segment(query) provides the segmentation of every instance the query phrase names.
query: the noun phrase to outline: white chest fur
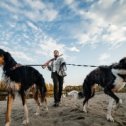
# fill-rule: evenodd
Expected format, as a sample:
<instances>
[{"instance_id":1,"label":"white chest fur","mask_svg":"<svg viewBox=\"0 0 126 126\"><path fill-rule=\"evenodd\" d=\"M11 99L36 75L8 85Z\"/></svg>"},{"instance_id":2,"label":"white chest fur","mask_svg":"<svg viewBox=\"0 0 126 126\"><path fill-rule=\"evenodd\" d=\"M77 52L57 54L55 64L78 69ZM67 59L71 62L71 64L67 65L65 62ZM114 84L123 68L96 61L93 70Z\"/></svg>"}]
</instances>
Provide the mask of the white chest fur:
<instances>
[{"instance_id":1,"label":"white chest fur","mask_svg":"<svg viewBox=\"0 0 126 126\"><path fill-rule=\"evenodd\" d=\"M112 69L112 72L115 77L116 77L114 83L113 84L115 85L114 90L119 91L123 88L124 88L124 85L125 87L126 82L124 82L123 78L121 78L118 74L126 75L124 74L126 74L126 70Z\"/></svg>"},{"instance_id":2,"label":"white chest fur","mask_svg":"<svg viewBox=\"0 0 126 126\"><path fill-rule=\"evenodd\" d=\"M10 78L5 76L6 75L3 75L2 80L2 82L4 86L5 90L7 90L11 89L15 91L18 91L20 89L21 85L20 83L17 83L13 81L12 82Z\"/></svg>"}]
</instances>

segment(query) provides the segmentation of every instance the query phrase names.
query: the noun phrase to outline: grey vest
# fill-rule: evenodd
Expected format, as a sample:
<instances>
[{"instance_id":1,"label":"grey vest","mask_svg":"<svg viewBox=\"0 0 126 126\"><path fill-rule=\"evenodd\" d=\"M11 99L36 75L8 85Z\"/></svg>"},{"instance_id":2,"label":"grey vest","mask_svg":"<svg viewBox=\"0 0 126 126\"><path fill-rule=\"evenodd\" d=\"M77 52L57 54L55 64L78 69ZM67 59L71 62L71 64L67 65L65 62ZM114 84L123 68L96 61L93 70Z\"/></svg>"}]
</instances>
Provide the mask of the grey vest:
<instances>
[{"instance_id":1,"label":"grey vest","mask_svg":"<svg viewBox=\"0 0 126 126\"><path fill-rule=\"evenodd\" d=\"M62 57L58 57L55 64L56 66L55 67L56 71L58 74L58 75L63 77L67 75L66 73L67 67L66 69L66 64L63 58ZM48 68L52 73L53 71L53 60L50 65L49 64Z\"/></svg>"}]
</instances>

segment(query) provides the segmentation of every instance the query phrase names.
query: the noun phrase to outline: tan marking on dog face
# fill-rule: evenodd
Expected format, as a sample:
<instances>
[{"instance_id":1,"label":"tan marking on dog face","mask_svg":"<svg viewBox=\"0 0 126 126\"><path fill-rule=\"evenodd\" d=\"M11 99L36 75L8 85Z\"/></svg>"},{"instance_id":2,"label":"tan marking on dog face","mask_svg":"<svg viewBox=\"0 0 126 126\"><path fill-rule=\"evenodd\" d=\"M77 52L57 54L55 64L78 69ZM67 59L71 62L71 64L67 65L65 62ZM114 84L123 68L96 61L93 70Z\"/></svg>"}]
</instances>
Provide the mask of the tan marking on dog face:
<instances>
[{"instance_id":1,"label":"tan marking on dog face","mask_svg":"<svg viewBox=\"0 0 126 126\"><path fill-rule=\"evenodd\" d=\"M4 63L4 56L0 56L0 65L3 65Z\"/></svg>"}]
</instances>

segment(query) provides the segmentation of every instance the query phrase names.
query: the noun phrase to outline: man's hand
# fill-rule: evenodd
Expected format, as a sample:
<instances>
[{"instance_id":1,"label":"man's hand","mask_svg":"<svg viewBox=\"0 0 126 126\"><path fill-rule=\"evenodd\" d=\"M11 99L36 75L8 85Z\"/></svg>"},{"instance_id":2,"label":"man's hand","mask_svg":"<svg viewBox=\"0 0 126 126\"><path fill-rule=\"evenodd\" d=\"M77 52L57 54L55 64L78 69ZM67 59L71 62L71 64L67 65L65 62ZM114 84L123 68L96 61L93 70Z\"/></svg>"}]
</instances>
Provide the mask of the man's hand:
<instances>
[{"instance_id":1,"label":"man's hand","mask_svg":"<svg viewBox=\"0 0 126 126\"><path fill-rule=\"evenodd\" d=\"M42 65L42 68L45 69L46 67L46 65Z\"/></svg>"}]
</instances>

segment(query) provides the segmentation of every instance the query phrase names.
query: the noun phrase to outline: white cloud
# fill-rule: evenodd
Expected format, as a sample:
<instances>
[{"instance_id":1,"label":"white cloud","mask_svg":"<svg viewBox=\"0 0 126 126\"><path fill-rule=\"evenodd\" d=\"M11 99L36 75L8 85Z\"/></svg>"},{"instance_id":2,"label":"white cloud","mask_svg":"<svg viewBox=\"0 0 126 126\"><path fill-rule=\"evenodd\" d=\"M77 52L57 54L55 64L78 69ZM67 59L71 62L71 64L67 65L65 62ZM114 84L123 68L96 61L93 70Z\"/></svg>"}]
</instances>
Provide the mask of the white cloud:
<instances>
[{"instance_id":1,"label":"white cloud","mask_svg":"<svg viewBox=\"0 0 126 126\"><path fill-rule=\"evenodd\" d=\"M110 8L113 4L113 3L117 1L115 0L99 0L97 4L101 9L101 5L102 7L102 9L106 9Z\"/></svg>"},{"instance_id":2,"label":"white cloud","mask_svg":"<svg viewBox=\"0 0 126 126\"><path fill-rule=\"evenodd\" d=\"M111 25L110 27L109 25L108 32L110 34L103 35L103 39L109 43L114 47L119 47L122 43L126 42L126 27L121 27L121 28L115 25Z\"/></svg>"},{"instance_id":3,"label":"white cloud","mask_svg":"<svg viewBox=\"0 0 126 126\"><path fill-rule=\"evenodd\" d=\"M11 0L8 2L10 2L16 7L20 7L21 5L19 1L17 0Z\"/></svg>"},{"instance_id":4,"label":"white cloud","mask_svg":"<svg viewBox=\"0 0 126 126\"><path fill-rule=\"evenodd\" d=\"M13 54L11 55L17 58L25 61L26 63L26 61L31 62L35 61L30 57L28 56L27 55L25 52L21 51L12 51L9 53Z\"/></svg>"},{"instance_id":5,"label":"white cloud","mask_svg":"<svg viewBox=\"0 0 126 126\"><path fill-rule=\"evenodd\" d=\"M40 20L52 21L56 19L58 15L58 11L54 9L54 7L47 4L45 4L41 2L42 3L38 6L37 4L39 4L35 2L34 4L33 1L31 1L27 0L29 1L31 6L30 5L31 9L31 10L24 11L24 13L23 14L30 19L34 21L42 21Z\"/></svg>"},{"instance_id":6,"label":"white cloud","mask_svg":"<svg viewBox=\"0 0 126 126\"><path fill-rule=\"evenodd\" d=\"M44 41L40 42L39 46L41 47L43 54L47 56L48 55L52 56L54 50L59 50L60 53L64 53L65 50L64 49L65 45L63 44L58 44L54 39L50 38L46 38Z\"/></svg>"},{"instance_id":7,"label":"white cloud","mask_svg":"<svg viewBox=\"0 0 126 126\"><path fill-rule=\"evenodd\" d=\"M29 56L24 52L26 51L19 51L15 50L15 52L12 48L5 46L1 46L0 44L0 48L7 52L9 52L12 56L13 57L17 59L20 59L20 61L24 61L27 62L25 61L31 62L35 61Z\"/></svg>"},{"instance_id":8,"label":"white cloud","mask_svg":"<svg viewBox=\"0 0 126 126\"><path fill-rule=\"evenodd\" d=\"M90 10L92 13L96 13L98 16L104 18L102 19L106 21L106 22L121 26L122 26L126 25L125 18L126 20L126 13L125 9L126 5L126 1L122 0L116 1L118 0L100 0L100 1L95 3Z\"/></svg>"},{"instance_id":9,"label":"white cloud","mask_svg":"<svg viewBox=\"0 0 126 126\"><path fill-rule=\"evenodd\" d=\"M31 10L29 11L27 10L24 14L29 18L33 20L34 21L42 21L40 20L52 21L56 19L58 15L58 11L54 9L53 5L51 4L44 4L44 2L38 0L36 1L26 0L26 3L27 1L29 6L30 4Z\"/></svg>"},{"instance_id":10,"label":"white cloud","mask_svg":"<svg viewBox=\"0 0 126 126\"><path fill-rule=\"evenodd\" d=\"M3 46L4 42L0 42L3 44L1 46L0 44L0 48L6 51L11 49L5 45L4 44Z\"/></svg>"},{"instance_id":11,"label":"white cloud","mask_svg":"<svg viewBox=\"0 0 126 126\"><path fill-rule=\"evenodd\" d=\"M39 0L25 0L31 7L32 8L35 10L40 10L45 8L45 4L43 3Z\"/></svg>"},{"instance_id":12,"label":"white cloud","mask_svg":"<svg viewBox=\"0 0 126 126\"><path fill-rule=\"evenodd\" d=\"M80 50L76 47L72 47L67 49L70 51L73 52L80 52Z\"/></svg>"},{"instance_id":13,"label":"white cloud","mask_svg":"<svg viewBox=\"0 0 126 126\"><path fill-rule=\"evenodd\" d=\"M90 36L89 35L84 33L85 34L78 34L74 37L77 38L79 40L79 44L87 44L90 40Z\"/></svg>"},{"instance_id":14,"label":"white cloud","mask_svg":"<svg viewBox=\"0 0 126 126\"><path fill-rule=\"evenodd\" d=\"M38 30L38 27L31 22L29 21L27 21L27 25L35 30Z\"/></svg>"},{"instance_id":15,"label":"white cloud","mask_svg":"<svg viewBox=\"0 0 126 126\"><path fill-rule=\"evenodd\" d=\"M58 12L52 9L50 10L46 9L45 11L44 9L43 15L43 19L45 19L49 21L51 21L55 20L58 14Z\"/></svg>"},{"instance_id":16,"label":"white cloud","mask_svg":"<svg viewBox=\"0 0 126 126\"><path fill-rule=\"evenodd\" d=\"M52 4L46 4L43 2L38 0L34 1L33 0L29 0L23 1L26 3L24 4L22 0L22 2L15 0L15 2L12 1L14 0L9 1L13 4L12 5L8 3L6 3L2 1L0 3L0 7L4 8L11 12L12 13L16 14L17 15L21 18L22 17L26 17L31 20L35 22L44 20L48 21L52 21L56 19L58 15L58 11L56 10ZM27 2L27 7L31 8L29 9L22 9ZM13 5L15 6L12 6ZM15 15L14 16L15 18Z\"/></svg>"},{"instance_id":17,"label":"white cloud","mask_svg":"<svg viewBox=\"0 0 126 126\"><path fill-rule=\"evenodd\" d=\"M75 1L73 0L65 0L65 3L68 4L68 5L73 3Z\"/></svg>"},{"instance_id":18,"label":"white cloud","mask_svg":"<svg viewBox=\"0 0 126 126\"><path fill-rule=\"evenodd\" d=\"M15 12L19 10L13 7L8 4L1 1L0 2L0 7L4 8L13 13L17 13Z\"/></svg>"},{"instance_id":19,"label":"white cloud","mask_svg":"<svg viewBox=\"0 0 126 126\"><path fill-rule=\"evenodd\" d=\"M107 62L111 56L109 55L111 54L106 53L102 53L104 54L101 54L98 60L100 61L100 64L104 63L103 64L107 63Z\"/></svg>"},{"instance_id":20,"label":"white cloud","mask_svg":"<svg viewBox=\"0 0 126 126\"><path fill-rule=\"evenodd\" d=\"M85 29L83 30L78 31L72 35L76 37L74 38L77 39L79 44L89 44L94 45L99 42L99 43L102 42L109 44L113 47L116 48L120 47L122 44L126 42L126 21L125 23L126 17L126 13L125 9L126 5L126 1L120 0L122 1L112 0L99 0L92 4L91 7L89 7L88 11L79 7L76 1L73 1L69 4L68 5L75 13L76 14L80 16L82 20L84 20L86 24L86 20L88 20L89 21L87 25L88 26L86 26L81 23L80 24L80 28L81 28ZM76 31L75 28L74 31ZM91 1L86 1L89 2ZM72 29L71 31L73 31Z\"/></svg>"}]
</instances>

